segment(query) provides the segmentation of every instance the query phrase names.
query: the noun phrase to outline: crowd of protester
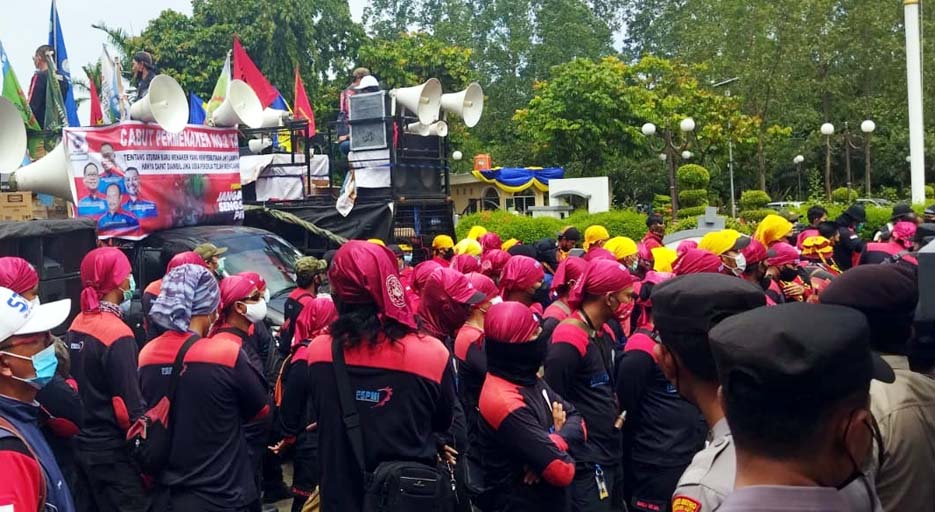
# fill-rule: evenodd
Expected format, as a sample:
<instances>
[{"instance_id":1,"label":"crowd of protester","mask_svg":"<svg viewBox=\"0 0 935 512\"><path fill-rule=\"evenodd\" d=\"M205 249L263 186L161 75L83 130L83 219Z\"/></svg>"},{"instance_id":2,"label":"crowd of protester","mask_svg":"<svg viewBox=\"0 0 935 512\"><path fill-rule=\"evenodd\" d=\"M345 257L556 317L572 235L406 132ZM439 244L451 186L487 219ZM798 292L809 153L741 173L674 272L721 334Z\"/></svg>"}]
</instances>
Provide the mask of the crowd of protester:
<instances>
[{"instance_id":1,"label":"crowd of protester","mask_svg":"<svg viewBox=\"0 0 935 512\"><path fill-rule=\"evenodd\" d=\"M138 341L124 319L136 290L130 263L118 248L96 248L81 263L80 311L61 340L50 333L67 319L71 301L39 303L37 271L19 257L0 258L0 381L0 510L115 511L261 511L269 503L291 498L291 511L674 511L875 511L932 510L935 502L935 359L913 326L919 295L917 251L935 238L935 225L901 204L869 244L857 235L866 213L856 204L832 221L821 207L809 209L805 227L771 214L748 236L727 228L667 248L664 218L650 214L642 240L613 235L604 226L566 227L552 239L518 241L475 227L463 241L437 235L424 255L378 240L352 240L321 258L303 257L294 265L295 288L285 301L284 324L273 332L266 322L269 294L260 273L227 274L220 261L225 249L206 244L171 257L164 278L149 284L142 293L146 337ZM284 485L282 464L292 461L292 485Z\"/></svg>"}]
</instances>

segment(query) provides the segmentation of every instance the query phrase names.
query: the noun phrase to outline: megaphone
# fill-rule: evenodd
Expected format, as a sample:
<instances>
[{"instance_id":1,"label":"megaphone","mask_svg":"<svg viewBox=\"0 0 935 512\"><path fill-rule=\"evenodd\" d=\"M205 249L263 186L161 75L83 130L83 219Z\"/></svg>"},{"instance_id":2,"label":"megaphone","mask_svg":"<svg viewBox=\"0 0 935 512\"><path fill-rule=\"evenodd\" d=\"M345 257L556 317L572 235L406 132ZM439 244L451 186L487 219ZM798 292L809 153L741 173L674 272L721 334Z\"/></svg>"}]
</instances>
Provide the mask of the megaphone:
<instances>
[{"instance_id":1,"label":"megaphone","mask_svg":"<svg viewBox=\"0 0 935 512\"><path fill-rule=\"evenodd\" d=\"M76 194L75 181L70 177L69 166L65 152L65 143L63 142L45 156L29 165L17 169L10 177L10 185L14 191L28 191L47 194L70 201L76 201Z\"/></svg>"},{"instance_id":2,"label":"megaphone","mask_svg":"<svg viewBox=\"0 0 935 512\"><path fill-rule=\"evenodd\" d=\"M263 116L262 127L265 128L282 126L285 119L291 114L285 110L275 109L267 107L263 112Z\"/></svg>"},{"instance_id":3,"label":"megaphone","mask_svg":"<svg viewBox=\"0 0 935 512\"><path fill-rule=\"evenodd\" d=\"M26 130L19 110L7 99L0 97L0 172L7 173L19 168L26 154L27 146Z\"/></svg>"},{"instance_id":4,"label":"megaphone","mask_svg":"<svg viewBox=\"0 0 935 512\"><path fill-rule=\"evenodd\" d=\"M269 148L273 143L269 140L252 139L248 141L248 147L252 154L261 154L265 149Z\"/></svg>"},{"instance_id":5,"label":"megaphone","mask_svg":"<svg viewBox=\"0 0 935 512\"><path fill-rule=\"evenodd\" d=\"M443 94L441 100L441 108L447 112L454 114L463 119L465 125L469 128L474 127L479 121L483 113L484 99L484 94L480 85L473 81L467 88L457 93Z\"/></svg>"},{"instance_id":6,"label":"megaphone","mask_svg":"<svg viewBox=\"0 0 935 512\"><path fill-rule=\"evenodd\" d=\"M147 95L130 106L130 119L148 122L156 122L164 130L171 133L180 133L185 127L188 120L188 104L185 92L173 78L167 75L158 75L151 81Z\"/></svg>"},{"instance_id":7,"label":"megaphone","mask_svg":"<svg viewBox=\"0 0 935 512\"><path fill-rule=\"evenodd\" d=\"M263 127L264 119L264 112L261 102L251 87L242 80L231 80L227 96L222 104L212 114L213 125L220 127L229 127L243 124L251 128L258 128Z\"/></svg>"},{"instance_id":8,"label":"megaphone","mask_svg":"<svg viewBox=\"0 0 935 512\"><path fill-rule=\"evenodd\" d=\"M432 136L445 137L448 133L448 124L444 121L437 121L427 125L420 122L408 124L405 132L412 134L423 136Z\"/></svg>"},{"instance_id":9,"label":"megaphone","mask_svg":"<svg viewBox=\"0 0 935 512\"><path fill-rule=\"evenodd\" d=\"M423 84L418 86L394 89L390 91L391 96L395 98L397 102L410 111L416 114L422 124L429 125L438 119L439 111L441 104L442 90L440 82L436 78L431 78Z\"/></svg>"}]
</instances>

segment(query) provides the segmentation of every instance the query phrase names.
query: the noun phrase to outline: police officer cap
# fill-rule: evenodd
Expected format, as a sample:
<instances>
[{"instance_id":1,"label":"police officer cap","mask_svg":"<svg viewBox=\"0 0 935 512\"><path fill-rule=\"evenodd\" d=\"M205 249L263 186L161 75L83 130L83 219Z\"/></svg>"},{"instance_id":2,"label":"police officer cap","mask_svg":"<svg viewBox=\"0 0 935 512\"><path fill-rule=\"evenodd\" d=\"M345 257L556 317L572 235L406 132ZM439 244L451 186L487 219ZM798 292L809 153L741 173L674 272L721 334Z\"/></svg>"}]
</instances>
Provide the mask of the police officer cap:
<instances>
[{"instance_id":1,"label":"police officer cap","mask_svg":"<svg viewBox=\"0 0 935 512\"><path fill-rule=\"evenodd\" d=\"M736 277L713 273L699 273L680 276L661 283L652 290L653 316L656 326L664 331L686 333L707 333L711 327L727 317L765 305L765 295L762 289L742 279Z\"/></svg>"},{"instance_id":2,"label":"police officer cap","mask_svg":"<svg viewBox=\"0 0 935 512\"><path fill-rule=\"evenodd\" d=\"M770 401L783 402L812 400L816 403L832 403L868 385L871 378L891 384L895 379L893 369L870 349L868 323L863 314L848 307L822 304L789 303L771 307L759 308L727 318L710 331L709 338L721 384L725 387L763 400L766 408Z\"/></svg>"}]
</instances>

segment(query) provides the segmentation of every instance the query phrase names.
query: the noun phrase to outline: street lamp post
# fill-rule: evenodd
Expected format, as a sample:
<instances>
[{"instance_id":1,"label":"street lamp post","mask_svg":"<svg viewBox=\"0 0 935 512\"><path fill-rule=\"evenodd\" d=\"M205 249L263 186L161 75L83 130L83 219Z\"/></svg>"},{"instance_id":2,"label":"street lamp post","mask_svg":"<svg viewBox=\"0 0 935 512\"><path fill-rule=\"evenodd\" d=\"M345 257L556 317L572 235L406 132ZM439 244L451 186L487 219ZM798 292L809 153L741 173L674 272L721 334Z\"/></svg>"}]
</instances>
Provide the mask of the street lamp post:
<instances>
[{"instance_id":1,"label":"street lamp post","mask_svg":"<svg viewBox=\"0 0 935 512\"><path fill-rule=\"evenodd\" d=\"M733 150L732 141L732 124L730 118L728 120L728 146L729 160L728 164L730 183L730 193L731 217L735 219L737 215L735 199L734 170ZM712 88L724 87L739 80L739 77L734 77L712 84ZM732 96L729 88L724 92L727 99Z\"/></svg>"},{"instance_id":2,"label":"street lamp post","mask_svg":"<svg viewBox=\"0 0 935 512\"><path fill-rule=\"evenodd\" d=\"M820 132L826 137L825 173L824 177L826 197L830 201L832 197L831 190L831 137L834 133L834 128L833 124L827 122L821 125Z\"/></svg>"},{"instance_id":3,"label":"street lamp post","mask_svg":"<svg viewBox=\"0 0 935 512\"><path fill-rule=\"evenodd\" d=\"M652 150L660 153L660 157L668 166L670 198L673 218L675 220L678 210L678 190L676 177L677 161L680 156L684 159L690 159L692 155L688 149L690 145L690 138L696 127L695 122L690 116L679 122L679 130L682 134L682 142L676 143L674 130L663 129L661 134L662 146L652 142L657 134L657 127L652 123L645 123L641 128L642 133L647 139Z\"/></svg>"},{"instance_id":4,"label":"street lamp post","mask_svg":"<svg viewBox=\"0 0 935 512\"><path fill-rule=\"evenodd\" d=\"M874 121L868 119L861 123L861 131L865 134L864 138L865 168L865 189L866 197L871 197L871 173L872 169L871 160L870 145L872 134L875 130L876 126Z\"/></svg>"},{"instance_id":5,"label":"street lamp post","mask_svg":"<svg viewBox=\"0 0 935 512\"><path fill-rule=\"evenodd\" d=\"M804 158L801 154L796 156L795 155L793 162L795 163L797 170L797 199L802 201L801 177L802 163L804 162Z\"/></svg>"}]
</instances>

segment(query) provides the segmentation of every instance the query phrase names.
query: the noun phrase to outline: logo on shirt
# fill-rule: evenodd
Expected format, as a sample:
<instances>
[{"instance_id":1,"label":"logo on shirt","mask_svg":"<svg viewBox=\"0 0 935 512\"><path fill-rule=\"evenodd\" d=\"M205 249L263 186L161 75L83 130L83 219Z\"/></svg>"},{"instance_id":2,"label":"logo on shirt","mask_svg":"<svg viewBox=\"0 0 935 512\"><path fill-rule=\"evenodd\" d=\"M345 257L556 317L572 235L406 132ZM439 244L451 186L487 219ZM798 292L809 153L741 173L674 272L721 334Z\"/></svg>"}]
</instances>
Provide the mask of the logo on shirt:
<instances>
[{"instance_id":1,"label":"logo on shirt","mask_svg":"<svg viewBox=\"0 0 935 512\"><path fill-rule=\"evenodd\" d=\"M608 373L599 373L601 374L596 374L591 377L590 382L590 387L593 388L608 384L609 384L610 380Z\"/></svg>"},{"instance_id":2,"label":"logo on shirt","mask_svg":"<svg viewBox=\"0 0 935 512\"><path fill-rule=\"evenodd\" d=\"M390 387L386 387L378 390L357 390L355 394L355 400L374 404L372 408L382 407L388 403L393 395L393 389Z\"/></svg>"},{"instance_id":3,"label":"logo on shirt","mask_svg":"<svg viewBox=\"0 0 935 512\"><path fill-rule=\"evenodd\" d=\"M673 498L672 503L672 512L700 512L702 508L700 502L686 496L678 495Z\"/></svg>"}]
</instances>

